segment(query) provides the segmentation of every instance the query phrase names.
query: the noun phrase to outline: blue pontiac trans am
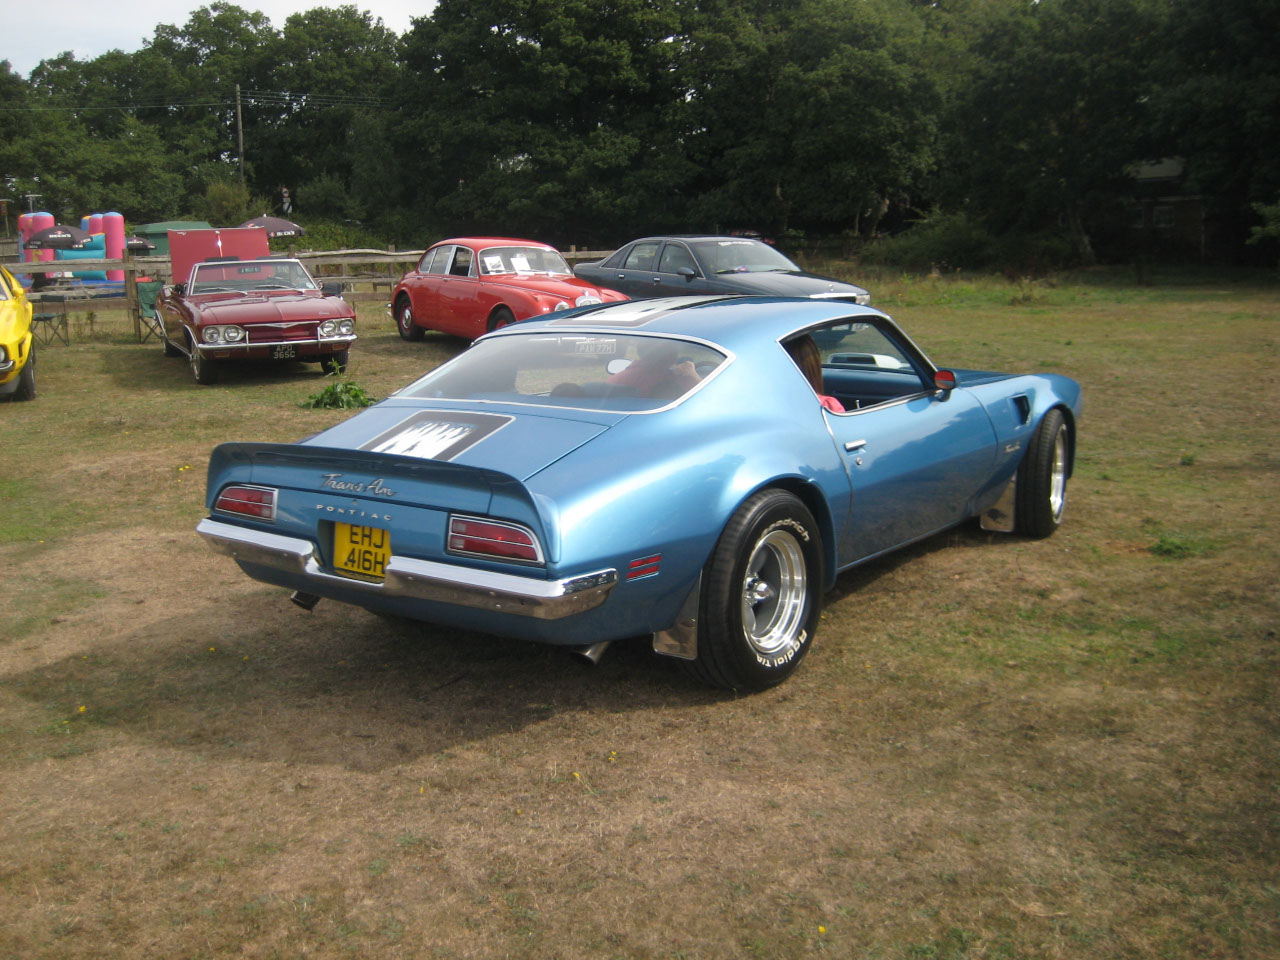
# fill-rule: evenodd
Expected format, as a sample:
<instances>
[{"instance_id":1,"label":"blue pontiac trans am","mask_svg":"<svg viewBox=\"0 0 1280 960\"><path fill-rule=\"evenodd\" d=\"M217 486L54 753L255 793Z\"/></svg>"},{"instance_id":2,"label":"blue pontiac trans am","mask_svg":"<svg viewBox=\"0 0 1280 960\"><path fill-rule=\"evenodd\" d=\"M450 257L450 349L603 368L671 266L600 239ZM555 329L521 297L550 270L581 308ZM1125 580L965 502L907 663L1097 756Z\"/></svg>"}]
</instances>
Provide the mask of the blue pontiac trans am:
<instances>
[{"instance_id":1,"label":"blue pontiac trans am","mask_svg":"<svg viewBox=\"0 0 1280 960\"><path fill-rule=\"evenodd\" d=\"M660 298L587 307L502 328L389 398L297 444L224 443L211 456L203 537L255 579L293 590L292 600L309 610L322 597L417 620L574 648L594 660L611 640L650 634L655 652L682 659L699 680L717 687L754 691L781 682L795 670L813 643L824 592L852 566L976 517L987 528L1044 538L1061 523L1074 457L1082 394L1076 381L1053 374L1020 375L937 368L887 315L844 301L729 296Z\"/></svg>"}]
</instances>

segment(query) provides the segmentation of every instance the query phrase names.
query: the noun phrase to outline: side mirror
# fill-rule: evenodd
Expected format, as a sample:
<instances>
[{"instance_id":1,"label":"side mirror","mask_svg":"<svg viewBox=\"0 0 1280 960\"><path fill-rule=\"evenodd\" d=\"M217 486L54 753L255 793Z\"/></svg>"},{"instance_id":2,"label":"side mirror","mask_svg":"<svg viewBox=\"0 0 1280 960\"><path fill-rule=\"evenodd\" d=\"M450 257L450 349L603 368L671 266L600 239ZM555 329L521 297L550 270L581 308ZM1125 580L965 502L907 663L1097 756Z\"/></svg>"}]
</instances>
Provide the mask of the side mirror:
<instances>
[{"instance_id":1,"label":"side mirror","mask_svg":"<svg viewBox=\"0 0 1280 960\"><path fill-rule=\"evenodd\" d=\"M172 295L176 297L183 297L186 293L186 285L182 283L173 284L172 291Z\"/></svg>"},{"instance_id":2,"label":"side mirror","mask_svg":"<svg viewBox=\"0 0 1280 960\"><path fill-rule=\"evenodd\" d=\"M696 271L691 267L685 266L677 269L677 275L684 277L686 281L692 281L696 276Z\"/></svg>"},{"instance_id":3,"label":"side mirror","mask_svg":"<svg viewBox=\"0 0 1280 960\"><path fill-rule=\"evenodd\" d=\"M957 383L955 373L949 370L938 370L934 376L934 386L945 393L948 393L956 387Z\"/></svg>"},{"instance_id":4,"label":"side mirror","mask_svg":"<svg viewBox=\"0 0 1280 960\"><path fill-rule=\"evenodd\" d=\"M342 293L342 283L339 281L326 281L321 283L321 290L324 296L340 297Z\"/></svg>"}]
</instances>

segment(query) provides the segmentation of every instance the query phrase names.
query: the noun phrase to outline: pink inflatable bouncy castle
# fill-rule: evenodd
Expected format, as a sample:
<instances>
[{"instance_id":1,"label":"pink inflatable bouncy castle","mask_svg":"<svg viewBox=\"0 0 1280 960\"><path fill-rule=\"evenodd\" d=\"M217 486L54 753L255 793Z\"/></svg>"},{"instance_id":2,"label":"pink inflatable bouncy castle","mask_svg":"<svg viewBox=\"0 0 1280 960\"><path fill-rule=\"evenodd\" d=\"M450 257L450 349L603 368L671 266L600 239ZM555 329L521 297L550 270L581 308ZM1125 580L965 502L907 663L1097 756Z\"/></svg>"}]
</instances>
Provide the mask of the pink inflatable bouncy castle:
<instances>
[{"instance_id":1,"label":"pink inflatable bouncy castle","mask_svg":"<svg viewBox=\"0 0 1280 960\"><path fill-rule=\"evenodd\" d=\"M79 226L93 237L92 241L85 247L78 250L27 249L24 242L34 233L55 225L56 220L50 213L44 211L19 215L19 234L23 247L23 259L28 262L73 261L80 259L120 259L124 256L126 235L124 217L118 212L96 213L81 219ZM107 271L73 271L76 279L88 281L124 283L124 270Z\"/></svg>"},{"instance_id":2,"label":"pink inflatable bouncy castle","mask_svg":"<svg viewBox=\"0 0 1280 960\"><path fill-rule=\"evenodd\" d=\"M19 233L24 245L24 260L28 262L47 261L55 259L55 252L51 250L25 250L25 240L38 231L54 226L56 222L52 214L42 211L37 212L21 214L19 218Z\"/></svg>"},{"instance_id":3,"label":"pink inflatable bouncy castle","mask_svg":"<svg viewBox=\"0 0 1280 960\"><path fill-rule=\"evenodd\" d=\"M106 259L121 259L124 253L125 241L125 224L123 215L117 212L98 213L81 219L81 228L96 236L100 234L104 236L104 250ZM112 270L106 272L106 279L111 282L124 282L124 270Z\"/></svg>"}]
</instances>

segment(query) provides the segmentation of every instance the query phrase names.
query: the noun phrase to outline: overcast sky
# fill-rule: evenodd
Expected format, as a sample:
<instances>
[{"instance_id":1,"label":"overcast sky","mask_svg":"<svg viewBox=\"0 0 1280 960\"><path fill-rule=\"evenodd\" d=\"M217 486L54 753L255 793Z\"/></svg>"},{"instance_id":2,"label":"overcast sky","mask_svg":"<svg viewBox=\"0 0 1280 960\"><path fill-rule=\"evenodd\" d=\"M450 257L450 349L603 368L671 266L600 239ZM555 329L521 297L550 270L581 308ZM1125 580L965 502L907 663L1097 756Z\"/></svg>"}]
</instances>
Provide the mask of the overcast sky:
<instances>
[{"instance_id":1,"label":"overcast sky","mask_svg":"<svg viewBox=\"0 0 1280 960\"><path fill-rule=\"evenodd\" d=\"M91 60L113 48L133 53L154 35L155 26L164 23L182 26L188 22L191 12L210 3L191 0L55 0L43 3L35 0L4 4L0 60L8 60L14 71L26 77L41 60L53 58L70 49L78 60ZM429 15L435 0L348 0L360 10L369 12L397 35L409 31L411 18ZM246 10L263 12L278 30L290 14L320 7L344 6L341 0L240 0L235 4Z\"/></svg>"}]
</instances>

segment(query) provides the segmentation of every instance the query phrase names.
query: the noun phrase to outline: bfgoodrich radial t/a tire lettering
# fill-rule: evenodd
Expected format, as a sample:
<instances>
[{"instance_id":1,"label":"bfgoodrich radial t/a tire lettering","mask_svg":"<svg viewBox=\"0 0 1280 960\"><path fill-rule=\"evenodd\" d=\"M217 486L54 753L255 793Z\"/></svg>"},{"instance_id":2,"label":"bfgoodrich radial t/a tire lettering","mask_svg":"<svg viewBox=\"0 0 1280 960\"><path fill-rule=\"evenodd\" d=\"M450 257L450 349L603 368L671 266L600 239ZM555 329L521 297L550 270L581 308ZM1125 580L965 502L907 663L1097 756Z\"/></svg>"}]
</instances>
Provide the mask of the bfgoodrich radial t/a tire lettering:
<instances>
[{"instance_id":1,"label":"bfgoodrich radial t/a tire lettering","mask_svg":"<svg viewBox=\"0 0 1280 960\"><path fill-rule=\"evenodd\" d=\"M811 646L820 615L823 581L823 552L816 523L802 501L786 491L770 489L754 494L736 511L723 532L705 571L699 616L698 657L688 665L696 677L713 686L741 690L761 690L781 682L793 673Z\"/></svg>"}]
</instances>

